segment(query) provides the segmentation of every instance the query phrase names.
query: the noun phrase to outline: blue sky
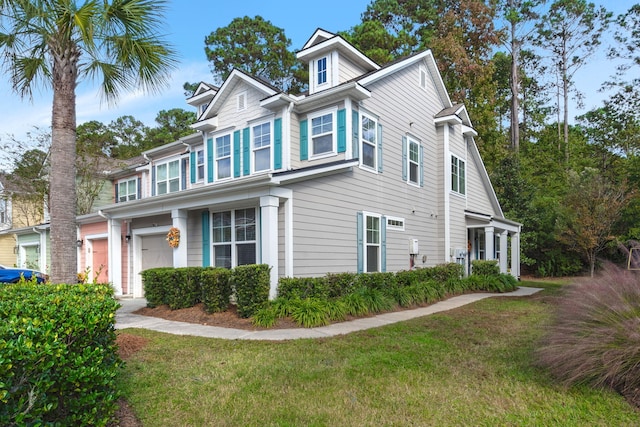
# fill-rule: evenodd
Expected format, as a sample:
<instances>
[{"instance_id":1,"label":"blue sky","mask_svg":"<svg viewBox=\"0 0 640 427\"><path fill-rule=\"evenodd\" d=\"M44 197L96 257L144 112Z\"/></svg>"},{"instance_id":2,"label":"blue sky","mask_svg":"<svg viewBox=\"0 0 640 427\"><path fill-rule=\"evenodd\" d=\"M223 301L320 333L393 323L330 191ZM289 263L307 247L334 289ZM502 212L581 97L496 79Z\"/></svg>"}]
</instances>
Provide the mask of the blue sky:
<instances>
[{"instance_id":1,"label":"blue sky","mask_svg":"<svg viewBox=\"0 0 640 427\"><path fill-rule=\"evenodd\" d=\"M171 85L159 95L153 96L135 92L124 94L114 108L100 103L97 82L86 82L80 85L77 92L77 123L94 120L105 123L124 115L131 115L149 125L154 125L154 119L160 110L175 108L191 109L185 102L182 86L185 82L212 81L210 69L204 53L204 37L219 27L226 26L236 17L260 15L282 29L292 41L291 47L295 50L300 49L317 27L333 32L349 29L358 23L370 0L324 0L321 7L312 10L310 3L288 0L247 0L226 2L211 0L168 0L166 39L179 51L180 67L173 73ZM34 90L33 103L11 92L6 76L0 76L0 141L4 141L9 133L20 139L35 126L45 128L50 126L51 108L51 92ZM597 92L598 87L612 72L612 66L603 56L592 58L591 64L580 70L576 76L576 83L586 94L585 106L589 109L600 104L603 96ZM613 5L603 0L598 1L617 14L627 10L636 0L617 0Z\"/></svg>"}]
</instances>

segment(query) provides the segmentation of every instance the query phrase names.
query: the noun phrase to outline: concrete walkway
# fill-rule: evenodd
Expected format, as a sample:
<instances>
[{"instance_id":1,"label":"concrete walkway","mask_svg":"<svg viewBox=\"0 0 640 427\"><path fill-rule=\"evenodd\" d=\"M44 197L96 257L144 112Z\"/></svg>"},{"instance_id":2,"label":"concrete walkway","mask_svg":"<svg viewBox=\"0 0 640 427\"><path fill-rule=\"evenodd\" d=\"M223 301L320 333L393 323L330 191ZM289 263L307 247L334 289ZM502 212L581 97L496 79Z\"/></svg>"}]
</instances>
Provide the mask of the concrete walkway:
<instances>
[{"instance_id":1,"label":"concrete walkway","mask_svg":"<svg viewBox=\"0 0 640 427\"><path fill-rule=\"evenodd\" d=\"M308 338L316 338L329 337L382 326L457 308L490 297L515 297L532 295L543 289L525 287L520 287L515 291L508 293L479 293L460 295L436 303L429 306L416 309L385 313L370 317L313 328L278 329L253 331L210 326L167 320L159 318L132 314L138 309L147 305L145 298L129 299L124 298L119 300L122 307L116 313L116 329L137 328L146 329L178 335L186 335L225 339L267 340L274 341Z\"/></svg>"}]
</instances>

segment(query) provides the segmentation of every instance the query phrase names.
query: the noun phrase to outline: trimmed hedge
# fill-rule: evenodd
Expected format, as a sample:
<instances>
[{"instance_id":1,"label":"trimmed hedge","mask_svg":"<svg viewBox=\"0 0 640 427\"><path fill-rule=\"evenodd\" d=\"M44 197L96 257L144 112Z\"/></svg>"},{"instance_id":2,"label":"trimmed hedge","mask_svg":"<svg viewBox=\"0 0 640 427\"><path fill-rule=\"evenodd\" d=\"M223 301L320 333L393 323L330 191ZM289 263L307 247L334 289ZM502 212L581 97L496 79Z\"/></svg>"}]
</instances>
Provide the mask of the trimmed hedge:
<instances>
[{"instance_id":1,"label":"trimmed hedge","mask_svg":"<svg viewBox=\"0 0 640 427\"><path fill-rule=\"evenodd\" d=\"M0 287L0 425L106 425L113 417L119 395L115 380L122 363L117 354L114 325L115 313L119 305L113 297L113 290L107 285L39 285L19 283Z\"/></svg>"},{"instance_id":2,"label":"trimmed hedge","mask_svg":"<svg viewBox=\"0 0 640 427\"><path fill-rule=\"evenodd\" d=\"M500 272L497 260L472 260L472 275L488 276L492 276L499 275Z\"/></svg>"},{"instance_id":3,"label":"trimmed hedge","mask_svg":"<svg viewBox=\"0 0 640 427\"><path fill-rule=\"evenodd\" d=\"M182 268L176 268L169 272L169 281L164 284L166 293L166 302L171 310L192 307L201 301L201 278L203 267L184 267Z\"/></svg>"},{"instance_id":4,"label":"trimmed hedge","mask_svg":"<svg viewBox=\"0 0 640 427\"><path fill-rule=\"evenodd\" d=\"M231 270L223 268L204 268L201 273L201 299L204 309L207 313L222 312L227 310L229 305L232 292L231 278L232 274Z\"/></svg>"},{"instance_id":5,"label":"trimmed hedge","mask_svg":"<svg viewBox=\"0 0 640 427\"><path fill-rule=\"evenodd\" d=\"M233 268L232 281L236 297L238 313L241 317L247 318L252 316L256 311L268 301L270 286L270 266L263 264L258 265L244 265Z\"/></svg>"}]
</instances>

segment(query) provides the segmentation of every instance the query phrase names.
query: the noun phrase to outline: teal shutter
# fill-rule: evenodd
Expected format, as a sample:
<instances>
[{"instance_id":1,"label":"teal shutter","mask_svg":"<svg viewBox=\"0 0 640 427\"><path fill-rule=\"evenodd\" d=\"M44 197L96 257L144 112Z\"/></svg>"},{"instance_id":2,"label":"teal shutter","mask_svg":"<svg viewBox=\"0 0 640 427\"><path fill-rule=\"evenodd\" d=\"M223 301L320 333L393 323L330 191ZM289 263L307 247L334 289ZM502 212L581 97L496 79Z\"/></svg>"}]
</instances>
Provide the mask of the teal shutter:
<instances>
[{"instance_id":1,"label":"teal shutter","mask_svg":"<svg viewBox=\"0 0 640 427\"><path fill-rule=\"evenodd\" d=\"M307 120L300 121L300 160L308 160L308 129Z\"/></svg>"},{"instance_id":2,"label":"teal shutter","mask_svg":"<svg viewBox=\"0 0 640 427\"><path fill-rule=\"evenodd\" d=\"M234 165L234 177L241 177L241 150L240 131L238 130L233 133L233 143Z\"/></svg>"},{"instance_id":3,"label":"teal shutter","mask_svg":"<svg viewBox=\"0 0 640 427\"><path fill-rule=\"evenodd\" d=\"M141 199L142 197L142 182L141 177L138 177L137 182L137 195L136 199Z\"/></svg>"},{"instance_id":4,"label":"teal shutter","mask_svg":"<svg viewBox=\"0 0 640 427\"><path fill-rule=\"evenodd\" d=\"M213 140L214 139L211 138L207 139L207 170L208 182L213 182L214 180L214 163Z\"/></svg>"},{"instance_id":5,"label":"teal shutter","mask_svg":"<svg viewBox=\"0 0 640 427\"><path fill-rule=\"evenodd\" d=\"M381 264L380 262L381 268L381 272L386 272L386 229L387 221L385 216L382 216L381 219Z\"/></svg>"},{"instance_id":6,"label":"teal shutter","mask_svg":"<svg viewBox=\"0 0 640 427\"><path fill-rule=\"evenodd\" d=\"M407 146L408 142L406 136L402 136L402 180L406 182L407 180L408 161L407 152Z\"/></svg>"},{"instance_id":7,"label":"teal shutter","mask_svg":"<svg viewBox=\"0 0 640 427\"><path fill-rule=\"evenodd\" d=\"M377 135L377 139L378 143L377 150L378 156L377 154L378 160L378 172L382 174L383 168L383 148L382 129L382 125L378 124Z\"/></svg>"},{"instance_id":8,"label":"teal shutter","mask_svg":"<svg viewBox=\"0 0 640 427\"><path fill-rule=\"evenodd\" d=\"M114 185L115 189L115 203L119 203L119 183L117 183Z\"/></svg>"},{"instance_id":9,"label":"teal shutter","mask_svg":"<svg viewBox=\"0 0 640 427\"><path fill-rule=\"evenodd\" d=\"M364 269L364 235L363 224L364 220L362 212L358 212L357 215L357 273L363 273Z\"/></svg>"},{"instance_id":10,"label":"teal shutter","mask_svg":"<svg viewBox=\"0 0 640 427\"><path fill-rule=\"evenodd\" d=\"M337 112L337 122L338 140L338 144L337 149L338 153L346 152L346 110L342 109Z\"/></svg>"},{"instance_id":11,"label":"teal shutter","mask_svg":"<svg viewBox=\"0 0 640 427\"><path fill-rule=\"evenodd\" d=\"M243 142L242 148L243 154L243 175L248 175L251 173L250 154L251 145L250 136L250 128L246 127L248 128L243 129Z\"/></svg>"},{"instance_id":12,"label":"teal shutter","mask_svg":"<svg viewBox=\"0 0 640 427\"><path fill-rule=\"evenodd\" d=\"M353 111L352 116L352 131L353 129L352 138L352 156L354 159L359 157L359 130L360 124L359 119L359 115L358 111Z\"/></svg>"},{"instance_id":13,"label":"teal shutter","mask_svg":"<svg viewBox=\"0 0 640 427\"><path fill-rule=\"evenodd\" d=\"M423 166L424 162L423 160L424 154L424 150L422 146L423 145L420 145L419 150L419 181L420 187L424 187L424 181L423 179L424 175Z\"/></svg>"},{"instance_id":14,"label":"teal shutter","mask_svg":"<svg viewBox=\"0 0 640 427\"><path fill-rule=\"evenodd\" d=\"M211 255L210 232L211 234L210 225L210 215L209 211L203 211L202 214L202 267L209 267L211 264Z\"/></svg>"},{"instance_id":15,"label":"teal shutter","mask_svg":"<svg viewBox=\"0 0 640 427\"><path fill-rule=\"evenodd\" d=\"M151 182L151 190L152 196L155 196L156 194L156 167L154 164L152 167Z\"/></svg>"},{"instance_id":16,"label":"teal shutter","mask_svg":"<svg viewBox=\"0 0 640 427\"><path fill-rule=\"evenodd\" d=\"M274 169L282 169L282 119L278 118L274 120Z\"/></svg>"},{"instance_id":17,"label":"teal shutter","mask_svg":"<svg viewBox=\"0 0 640 427\"><path fill-rule=\"evenodd\" d=\"M191 151L190 156L190 181L192 184L196 182L196 173L197 159L196 152Z\"/></svg>"}]
</instances>

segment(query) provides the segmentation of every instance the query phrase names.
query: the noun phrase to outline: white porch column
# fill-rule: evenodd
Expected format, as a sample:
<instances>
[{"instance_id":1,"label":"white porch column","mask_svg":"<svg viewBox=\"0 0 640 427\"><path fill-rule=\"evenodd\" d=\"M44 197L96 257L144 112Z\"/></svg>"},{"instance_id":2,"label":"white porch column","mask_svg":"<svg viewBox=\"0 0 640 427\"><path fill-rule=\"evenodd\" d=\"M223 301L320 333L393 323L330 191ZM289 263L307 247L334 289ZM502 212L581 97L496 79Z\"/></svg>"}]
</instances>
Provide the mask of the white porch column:
<instances>
[{"instance_id":1,"label":"white porch column","mask_svg":"<svg viewBox=\"0 0 640 427\"><path fill-rule=\"evenodd\" d=\"M508 232L505 230L499 234L500 242L500 253L499 268L501 273L506 274L508 269Z\"/></svg>"},{"instance_id":2,"label":"white porch column","mask_svg":"<svg viewBox=\"0 0 640 427\"><path fill-rule=\"evenodd\" d=\"M272 196L264 196L260 198L261 216L260 236L261 248L261 263L267 264L271 267L270 274L270 285L269 299L274 299L277 295L278 273L278 214L279 198Z\"/></svg>"},{"instance_id":3,"label":"white porch column","mask_svg":"<svg viewBox=\"0 0 640 427\"><path fill-rule=\"evenodd\" d=\"M187 250L188 246L187 211L175 209L176 210L172 210L172 226L180 230L180 242L177 248L173 248L173 267L188 267L188 254Z\"/></svg>"},{"instance_id":4,"label":"white porch column","mask_svg":"<svg viewBox=\"0 0 640 427\"><path fill-rule=\"evenodd\" d=\"M112 283L116 295L122 295L123 291L122 286L122 229L120 220L108 219L108 280Z\"/></svg>"},{"instance_id":5,"label":"white porch column","mask_svg":"<svg viewBox=\"0 0 640 427\"><path fill-rule=\"evenodd\" d=\"M511 235L511 273L517 280L520 276L520 245L519 234L521 233L516 232Z\"/></svg>"},{"instance_id":6,"label":"white porch column","mask_svg":"<svg viewBox=\"0 0 640 427\"><path fill-rule=\"evenodd\" d=\"M485 260L495 260L494 235L494 227L485 227Z\"/></svg>"}]
</instances>

